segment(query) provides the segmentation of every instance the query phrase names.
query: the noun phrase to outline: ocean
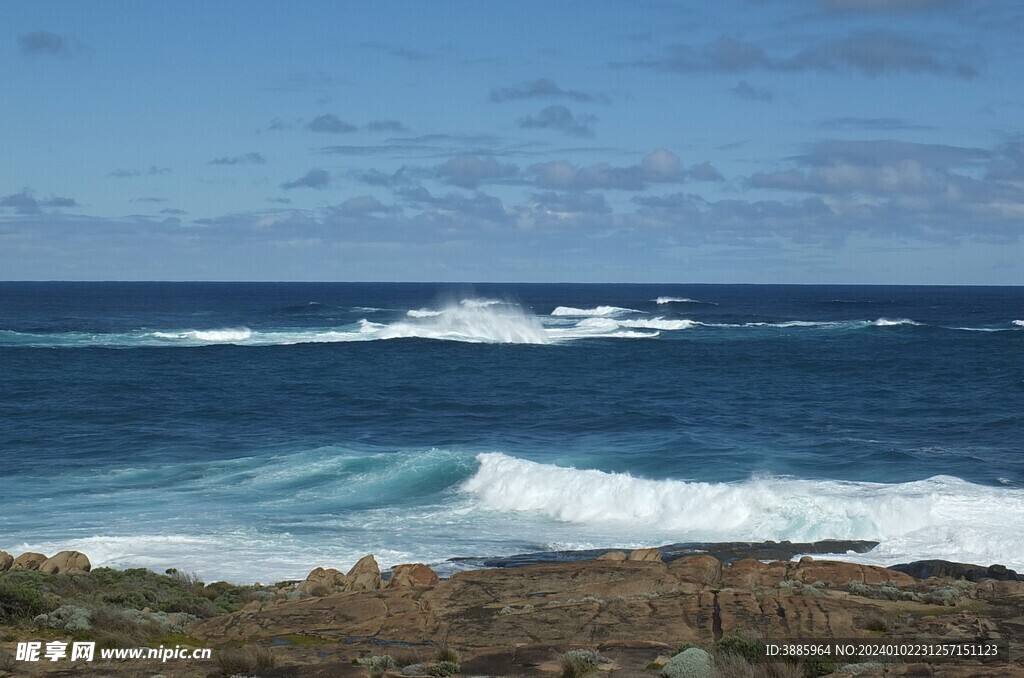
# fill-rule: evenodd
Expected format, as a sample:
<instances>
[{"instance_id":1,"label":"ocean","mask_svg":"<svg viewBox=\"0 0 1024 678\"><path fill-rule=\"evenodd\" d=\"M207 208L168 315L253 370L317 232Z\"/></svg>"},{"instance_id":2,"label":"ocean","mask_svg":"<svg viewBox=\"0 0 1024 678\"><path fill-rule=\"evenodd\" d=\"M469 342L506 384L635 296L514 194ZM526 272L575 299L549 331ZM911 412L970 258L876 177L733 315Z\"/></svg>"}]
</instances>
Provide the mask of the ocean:
<instances>
[{"instance_id":1,"label":"ocean","mask_svg":"<svg viewBox=\"0 0 1024 678\"><path fill-rule=\"evenodd\" d=\"M0 282L0 549L13 553L78 549L97 566L175 568L212 580L269 582L302 577L316 565L345 569L368 552L383 565L423 561L451 573L459 558L566 549L649 546L690 541L863 539L881 542L866 554L839 554L842 559L886 565L931 557L1024 569L1024 288L964 287L522 284L132 283Z\"/></svg>"}]
</instances>

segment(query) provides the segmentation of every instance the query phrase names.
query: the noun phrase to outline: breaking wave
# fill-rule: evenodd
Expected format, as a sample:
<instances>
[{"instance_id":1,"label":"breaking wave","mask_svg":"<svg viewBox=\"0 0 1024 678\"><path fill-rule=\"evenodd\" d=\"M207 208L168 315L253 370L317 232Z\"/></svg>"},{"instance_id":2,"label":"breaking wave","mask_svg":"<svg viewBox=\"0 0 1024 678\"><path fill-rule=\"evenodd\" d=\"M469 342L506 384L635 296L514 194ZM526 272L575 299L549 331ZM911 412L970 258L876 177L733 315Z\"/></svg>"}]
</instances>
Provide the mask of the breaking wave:
<instances>
[{"instance_id":1,"label":"breaking wave","mask_svg":"<svg viewBox=\"0 0 1024 678\"><path fill-rule=\"evenodd\" d=\"M918 481L892 484L770 477L759 477L740 482L718 483L644 479L627 474L563 467L516 458L500 453L478 454L479 470L460 487L486 510L534 516L613 534L641 534L653 541L728 541L858 539L881 541L879 548L859 558L865 562L892 562L929 558L941 558L970 562L1024 565L1024 538L1007 535L1024 535L1024 489L979 486L951 476L937 476ZM990 519L993 514L1001 515L997 524Z\"/></svg>"},{"instance_id":2,"label":"breaking wave","mask_svg":"<svg viewBox=\"0 0 1024 678\"><path fill-rule=\"evenodd\" d=\"M589 309L584 309L572 307L558 306L551 312L550 316L572 316L579 317L594 316L601 317L619 315L631 313L641 313L643 312L633 309L604 305Z\"/></svg>"},{"instance_id":3,"label":"breaking wave","mask_svg":"<svg viewBox=\"0 0 1024 678\"><path fill-rule=\"evenodd\" d=\"M702 304L713 305L718 305L714 302L707 302L685 297L660 296L655 299L655 303L660 305L676 303Z\"/></svg>"},{"instance_id":4,"label":"breaking wave","mask_svg":"<svg viewBox=\"0 0 1024 678\"><path fill-rule=\"evenodd\" d=\"M247 328L239 328L235 329L193 330L178 332L153 332L152 336L156 339L177 341L181 340L206 343L234 343L247 341L252 338L253 332Z\"/></svg>"}]
</instances>

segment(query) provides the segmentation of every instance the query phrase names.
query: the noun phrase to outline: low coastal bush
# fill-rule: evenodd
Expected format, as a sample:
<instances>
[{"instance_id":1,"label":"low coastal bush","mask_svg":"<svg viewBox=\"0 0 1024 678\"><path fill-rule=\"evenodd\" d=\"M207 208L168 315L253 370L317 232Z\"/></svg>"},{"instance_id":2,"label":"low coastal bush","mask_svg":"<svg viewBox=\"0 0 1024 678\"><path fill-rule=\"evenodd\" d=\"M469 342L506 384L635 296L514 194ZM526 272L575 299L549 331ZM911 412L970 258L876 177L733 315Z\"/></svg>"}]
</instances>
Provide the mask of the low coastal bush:
<instances>
[{"instance_id":1,"label":"low coastal bush","mask_svg":"<svg viewBox=\"0 0 1024 678\"><path fill-rule=\"evenodd\" d=\"M0 626L22 626L33 623L38 629L51 629L70 632L77 640L95 641L102 645L115 646L145 645L152 638L183 631L184 627L192 621L234 611L255 600L266 601L276 598L276 592L258 585L239 586L222 582L205 585L193 575L185 575L172 571L162 574L139 568L123 570L98 568L84 574L53 574L21 569L0 573Z\"/></svg>"},{"instance_id":2,"label":"low coastal bush","mask_svg":"<svg viewBox=\"0 0 1024 678\"><path fill-rule=\"evenodd\" d=\"M273 653L268 649L257 646L252 646L222 651L217 654L216 661L223 676L251 675L256 671L274 668L276 662Z\"/></svg>"},{"instance_id":3,"label":"low coastal bush","mask_svg":"<svg viewBox=\"0 0 1024 678\"><path fill-rule=\"evenodd\" d=\"M17 623L31 619L38 615L46 613L57 607L36 587L31 582L19 581L17 577L6 577L0 580L0 621L7 623Z\"/></svg>"},{"instance_id":4,"label":"low coastal bush","mask_svg":"<svg viewBox=\"0 0 1024 678\"><path fill-rule=\"evenodd\" d=\"M597 669L598 662L598 658L597 654L590 650L581 649L567 650L558 657L562 672L562 678L580 678Z\"/></svg>"}]
</instances>

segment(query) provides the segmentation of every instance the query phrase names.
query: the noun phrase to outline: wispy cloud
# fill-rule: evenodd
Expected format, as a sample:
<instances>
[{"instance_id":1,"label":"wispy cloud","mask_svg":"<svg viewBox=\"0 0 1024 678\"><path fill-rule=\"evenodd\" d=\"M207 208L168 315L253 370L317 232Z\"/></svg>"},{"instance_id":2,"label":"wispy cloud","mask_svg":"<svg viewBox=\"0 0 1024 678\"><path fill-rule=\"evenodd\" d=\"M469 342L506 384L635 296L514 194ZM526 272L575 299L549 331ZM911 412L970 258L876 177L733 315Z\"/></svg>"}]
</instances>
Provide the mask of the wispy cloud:
<instances>
[{"instance_id":1,"label":"wispy cloud","mask_svg":"<svg viewBox=\"0 0 1024 678\"><path fill-rule=\"evenodd\" d=\"M738 98L753 101L771 102L773 99L773 94L771 90L766 88L755 88L745 80L739 82L736 86L730 89L731 93Z\"/></svg>"},{"instance_id":2,"label":"wispy cloud","mask_svg":"<svg viewBox=\"0 0 1024 678\"><path fill-rule=\"evenodd\" d=\"M326 188L330 182L330 175L326 170L319 168L313 168L302 176L292 181L282 183L281 187L285 189L305 188L320 189Z\"/></svg>"},{"instance_id":3,"label":"wispy cloud","mask_svg":"<svg viewBox=\"0 0 1024 678\"><path fill-rule=\"evenodd\" d=\"M69 57L71 53L72 43L68 38L55 33L43 31L35 31L18 35L18 44L20 52L27 56L40 56Z\"/></svg>"},{"instance_id":4,"label":"wispy cloud","mask_svg":"<svg viewBox=\"0 0 1024 678\"><path fill-rule=\"evenodd\" d=\"M666 149L658 149L644 156L639 164L625 167L615 167L605 163L579 167L563 160L538 163L530 166L527 171L539 187L548 189L581 191L596 190L614 190L637 191L645 190L649 183L677 183L686 180L686 173L678 155Z\"/></svg>"},{"instance_id":5,"label":"wispy cloud","mask_svg":"<svg viewBox=\"0 0 1024 678\"><path fill-rule=\"evenodd\" d=\"M843 38L823 40L793 52L770 51L763 46L728 35L722 35L715 41L702 45L674 45L665 56L653 59L614 63L614 67L642 68L671 73L743 73L756 71L779 72L855 72L874 77L897 73L925 73L940 76L971 78L979 75L974 59L961 56L945 45L886 30L875 29L855 33Z\"/></svg>"},{"instance_id":6,"label":"wispy cloud","mask_svg":"<svg viewBox=\"0 0 1024 678\"><path fill-rule=\"evenodd\" d=\"M812 4L831 12L842 13L879 13L886 14L942 11L961 7L963 4L962 0L808 0Z\"/></svg>"},{"instance_id":7,"label":"wispy cloud","mask_svg":"<svg viewBox=\"0 0 1024 678\"><path fill-rule=\"evenodd\" d=\"M558 131L570 136L583 137L594 137L593 124L598 120L595 116L587 114L574 115L569 109L561 105L552 105L541 110L537 115L521 118L518 122L519 127L525 129L550 129Z\"/></svg>"},{"instance_id":8,"label":"wispy cloud","mask_svg":"<svg viewBox=\"0 0 1024 678\"><path fill-rule=\"evenodd\" d=\"M252 152L235 156L225 156L211 160L208 164L215 165L228 165L251 164L266 164L266 158L261 154L257 152Z\"/></svg>"},{"instance_id":9,"label":"wispy cloud","mask_svg":"<svg viewBox=\"0 0 1024 678\"><path fill-rule=\"evenodd\" d=\"M495 103L517 100L542 99L568 99L574 101L587 103L594 102L608 103L608 97L577 90L569 90L561 88L553 81L549 79L540 79L511 86L492 89L488 96L488 100Z\"/></svg>"},{"instance_id":10,"label":"wispy cloud","mask_svg":"<svg viewBox=\"0 0 1024 678\"><path fill-rule=\"evenodd\" d=\"M118 178L127 178L143 176L155 176L170 173L172 170L168 167L159 167L152 164L148 169L144 170L134 169L117 169L109 173L108 176Z\"/></svg>"},{"instance_id":11,"label":"wispy cloud","mask_svg":"<svg viewBox=\"0 0 1024 678\"><path fill-rule=\"evenodd\" d=\"M356 131L357 127L340 119L339 117L333 114L325 114L315 118L306 125L307 129L314 132L339 134L342 133L350 133Z\"/></svg>"},{"instance_id":12,"label":"wispy cloud","mask_svg":"<svg viewBox=\"0 0 1024 678\"><path fill-rule=\"evenodd\" d=\"M0 208L6 208L13 209L14 213L20 215L37 215L43 213L43 208L63 208L78 207L77 202L71 198L56 196L41 200L36 198L33 191L27 187L18 192L0 198Z\"/></svg>"},{"instance_id":13,"label":"wispy cloud","mask_svg":"<svg viewBox=\"0 0 1024 678\"><path fill-rule=\"evenodd\" d=\"M397 120L389 119L375 120L368 123L364 126L364 130L372 132L405 132L409 130L404 124Z\"/></svg>"},{"instance_id":14,"label":"wispy cloud","mask_svg":"<svg viewBox=\"0 0 1024 678\"><path fill-rule=\"evenodd\" d=\"M821 121L817 127L829 130L857 130L880 131L911 130L922 130L931 129L928 126L913 124L904 119L891 117L879 118L839 117Z\"/></svg>"},{"instance_id":15,"label":"wispy cloud","mask_svg":"<svg viewBox=\"0 0 1024 678\"><path fill-rule=\"evenodd\" d=\"M518 168L510 164L501 164L492 157L479 157L475 155L464 154L455 157L436 167L435 171L437 176L448 183L465 188L475 188L482 183L498 180L514 178L518 173Z\"/></svg>"}]
</instances>

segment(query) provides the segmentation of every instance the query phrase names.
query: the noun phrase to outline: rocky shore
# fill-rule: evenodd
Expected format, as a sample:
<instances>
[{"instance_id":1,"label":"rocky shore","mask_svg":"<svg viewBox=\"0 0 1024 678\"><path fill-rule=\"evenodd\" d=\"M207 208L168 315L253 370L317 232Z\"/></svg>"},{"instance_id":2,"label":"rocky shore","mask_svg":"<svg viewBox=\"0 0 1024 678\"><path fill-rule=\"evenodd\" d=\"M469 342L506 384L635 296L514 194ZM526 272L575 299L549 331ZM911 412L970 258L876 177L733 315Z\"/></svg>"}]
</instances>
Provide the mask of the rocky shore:
<instances>
[{"instance_id":1,"label":"rocky shore","mask_svg":"<svg viewBox=\"0 0 1024 678\"><path fill-rule=\"evenodd\" d=\"M637 678L700 676L1024 676L1024 584L1012 570L932 561L889 568L813 559L762 561L733 544L684 554L679 548L595 552L579 557L528 563L516 558L499 567L462 571L442 580L425 564L405 564L383 573L370 555L346 571L318 566L302 581L242 587L224 583L204 584L174 571L161 575L142 570L92 569L83 553L0 555L0 675L167 676L305 676L464 675ZM15 655L18 640L49 642L96 641L99 647L149 646L214 648L211 660L161 662L157 660L19 661ZM765 655L766 643L825 643L834 640L861 644L975 646L999 647L998 656L946 658L806 656L785 661ZM779 548L806 553L808 545L759 544L750 553Z\"/></svg>"}]
</instances>

